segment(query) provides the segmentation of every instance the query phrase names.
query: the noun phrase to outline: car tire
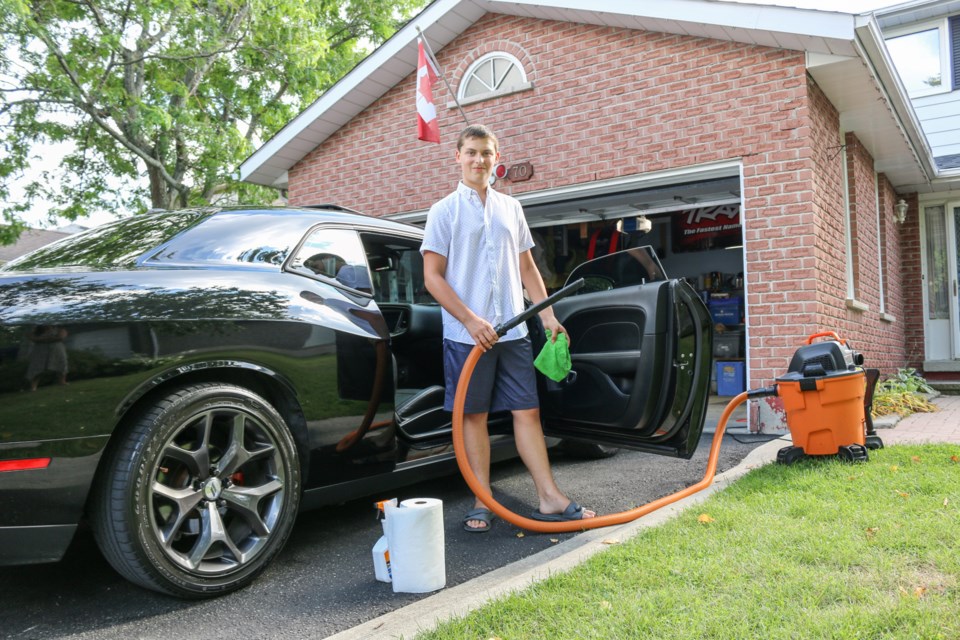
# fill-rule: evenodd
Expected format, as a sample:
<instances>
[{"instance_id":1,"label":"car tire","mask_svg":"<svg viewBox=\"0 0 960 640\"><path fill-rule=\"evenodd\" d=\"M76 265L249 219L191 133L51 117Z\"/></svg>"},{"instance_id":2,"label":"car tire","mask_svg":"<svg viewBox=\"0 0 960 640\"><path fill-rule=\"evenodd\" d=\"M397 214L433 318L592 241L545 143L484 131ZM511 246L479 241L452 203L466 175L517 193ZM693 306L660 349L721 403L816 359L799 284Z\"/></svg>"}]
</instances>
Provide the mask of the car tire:
<instances>
[{"instance_id":1,"label":"car tire","mask_svg":"<svg viewBox=\"0 0 960 640\"><path fill-rule=\"evenodd\" d=\"M578 441L564 440L561 444L561 449L569 456L585 459L602 459L611 458L619 452L620 448L599 444L582 442Z\"/></svg>"},{"instance_id":2,"label":"car tire","mask_svg":"<svg viewBox=\"0 0 960 640\"><path fill-rule=\"evenodd\" d=\"M298 510L301 486L297 449L283 419L267 401L247 389L229 384L205 383L179 389L156 402L136 418L112 448L99 480L91 511L91 525L101 551L113 567L127 579L146 588L184 598L205 598L227 593L247 585L266 569L288 538Z\"/></svg>"}]
</instances>

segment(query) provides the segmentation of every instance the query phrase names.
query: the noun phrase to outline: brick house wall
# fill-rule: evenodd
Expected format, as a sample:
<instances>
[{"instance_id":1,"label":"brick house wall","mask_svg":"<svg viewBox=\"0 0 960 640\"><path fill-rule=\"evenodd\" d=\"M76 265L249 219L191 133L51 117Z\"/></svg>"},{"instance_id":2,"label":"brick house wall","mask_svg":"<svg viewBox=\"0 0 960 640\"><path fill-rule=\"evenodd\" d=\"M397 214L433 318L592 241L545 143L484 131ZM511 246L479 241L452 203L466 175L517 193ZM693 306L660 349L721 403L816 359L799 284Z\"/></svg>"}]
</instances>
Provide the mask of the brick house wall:
<instances>
[{"instance_id":1,"label":"brick house wall","mask_svg":"<svg viewBox=\"0 0 960 640\"><path fill-rule=\"evenodd\" d=\"M834 330L842 337L853 340L856 345L863 343L849 333L846 318L847 281L845 248L846 244L845 165L849 165L844 141L841 137L839 113L815 83L810 81L810 92L815 134L812 140L812 151L815 164L816 192L814 196L815 219L813 240L817 258L813 285L816 290L816 307L815 318L808 335L825 330Z\"/></svg>"},{"instance_id":2,"label":"brick house wall","mask_svg":"<svg viewBox=\"0 0 960 640\"><path fill-rule=\"evenodd\" d=\"M922 278L921 249L922 237L920 227L919 204L917 194L912 194L904 199L908 204L908 210L905 222L899 229L901 258L900 263L893 268L899 268L901 273L903 330L905 334L905 350L907 366L922 370L925 353L925 340L923 318L923 298L920 290L925 284Z\"/></svg>"},{"instance_id":3,"label":"brick house wall","mask_svg":"<svg viewBox=\"0 0 960 640\"><path fill-rule=\"evenodd\" d=\"M923 355L922 349L911 355L910 341L904 339L904 334L915 331L923 334L923 315L910 315L907 311L911 279L904 264L908 253L904 251L903 240L908 233L907 224L901 225L894 221L894 207L899 199L890 182L884 175L879 174L880 239L880 257L883 267L884 312L889 320L881 318L881 326L887 325L878 349L883 352L876 354L877 366L886 371L892 371L904 366L909 366L913 356L918 359L917 368L922 363ZM915 263L919 268L919 246ZM919 225L915 225L912 232L919 233ZM914 284L920 283L918 271Z\"/></svg>"},{"instance_id":4,"label":"brick house wall","mask_svg":"<svg viewBox=\"0 0 960 640\"><path fill-rule=\"evenodd\" d=\"M874 173L874 160L853 132L848 132L844 139L850 203L850 227L855 300L864 305L866 309L852 308L832 309L832 313L821 322L827 326L833 321L842 329L841 336L858 335L856 348L863 352L868 366L889 370L903 366L906 356L902 330L881 317L881 309L896 321L897 315L885 309L888 305L902 311L903 293L898 264L884 263L883 284L881 288L881 261L891 253L899 258L899 242L891 241L897 234L896 224L893 220L893 191L886 179Z\"/></svg>"},{"instance_id":5,"label":"brick house wall","mask_svg":"<svg viewBox=\"0 0 960 640\"><path fill-rule=\"evenodd\" d=\"M532 180L515 184L498 182L497 189L514 194L739 158L743 167L743 205L752 385L766 384L783 372L802 338L842 319L838 329L863 347L860 325L844 309L842 161L837 111L806 75L804 53L687 36L488 14L436 54L449 83L456 88L469 65L480 56L499 49L515 55L522 63L534 89L464 106L470 122L490 125L499 137L504 163L531 161L536 168ZM452 98L442 83L433 86L443 144L436 145L415 140L413 73L343 127L289 171L289 197L291 204L336 202L379 216L424 210L454 187L460 175L453 156L456 138L464 124L457 110L444 108ZM886 330L893 338L900 325L872 328L871 340ZM869 224L865 203L862 225Z\"/></svg>"}]
</instances>

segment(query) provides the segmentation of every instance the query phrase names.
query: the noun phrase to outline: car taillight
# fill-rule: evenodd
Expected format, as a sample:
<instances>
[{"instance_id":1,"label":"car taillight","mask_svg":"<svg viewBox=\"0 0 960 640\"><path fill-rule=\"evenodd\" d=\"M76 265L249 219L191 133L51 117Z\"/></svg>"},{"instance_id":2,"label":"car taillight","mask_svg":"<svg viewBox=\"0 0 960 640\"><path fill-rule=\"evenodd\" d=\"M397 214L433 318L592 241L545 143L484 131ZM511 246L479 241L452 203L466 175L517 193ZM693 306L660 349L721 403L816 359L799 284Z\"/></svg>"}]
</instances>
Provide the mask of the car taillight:
<instances>
[{"instance_id":1,"label":"car taillight","mask_svg":"<svg viewBox=\"0 0 960 640\"><path fill-rule=\"evenodd\" d=\"M48 467L52 458L34 458L32 459L6 460L0 460L0 472L17 471L23 470L42 469Z\"/></svg>"}]
</instances>

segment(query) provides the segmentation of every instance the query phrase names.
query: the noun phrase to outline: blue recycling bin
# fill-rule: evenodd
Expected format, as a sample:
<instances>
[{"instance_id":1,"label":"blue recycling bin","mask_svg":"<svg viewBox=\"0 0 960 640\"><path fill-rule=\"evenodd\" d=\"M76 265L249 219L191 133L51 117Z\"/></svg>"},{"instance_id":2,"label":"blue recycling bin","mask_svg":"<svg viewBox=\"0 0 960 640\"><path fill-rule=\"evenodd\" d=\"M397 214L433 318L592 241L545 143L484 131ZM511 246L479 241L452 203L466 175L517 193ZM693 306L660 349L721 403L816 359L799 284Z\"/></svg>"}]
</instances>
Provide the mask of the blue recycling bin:
<instances>
[{"instance_id":1,"label":"blue recycling bin","mask_svg":"<svg viewBox=\"0 0 960 640\"><path fill-rule=\"evenodd\" d=\"M735 396L741 393L745 390L745 363L742 361L716 361L716 370L717 392L718 396Z\"/></svg>"}]
</instances>

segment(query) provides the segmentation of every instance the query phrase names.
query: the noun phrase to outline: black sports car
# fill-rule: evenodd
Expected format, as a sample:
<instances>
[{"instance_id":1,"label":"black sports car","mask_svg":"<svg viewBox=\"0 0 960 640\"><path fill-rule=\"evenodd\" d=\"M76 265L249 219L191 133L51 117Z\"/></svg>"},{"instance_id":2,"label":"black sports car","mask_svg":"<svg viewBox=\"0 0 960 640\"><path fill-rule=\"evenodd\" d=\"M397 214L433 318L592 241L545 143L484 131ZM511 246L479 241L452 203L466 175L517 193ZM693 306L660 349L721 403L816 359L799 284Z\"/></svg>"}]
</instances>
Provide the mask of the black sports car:
<instances>
[{"instance_id":1,"label":"black sports car","mask_svg":"<svg viewBox=\"0 0 960 640\"><path fill-rule=\"evenodd\" d=\"M444 411L440 308L424 289L419 228L334 207L213 209L161 212L132 217L70 237L11 262L0 271L0 565L58 561L82 520L88 522L104 555L121 574L142 586L183 597L203 597L228 592L251 582L284 546L298 510L358 497L455 470L450 414ZM690 458L701 435L710 377L711 334L708 310L688 284L666 278L654 253L647 247L630 249L583 264L572 275L588 285L554 307L572 337L573 374L563 384L539 380L546 433L594 455L618 446ZM514 456L508 414L491 418L495 457ZM543 344L542 327L529 321L535 352Z\"/></svg>"}]
</instances>

